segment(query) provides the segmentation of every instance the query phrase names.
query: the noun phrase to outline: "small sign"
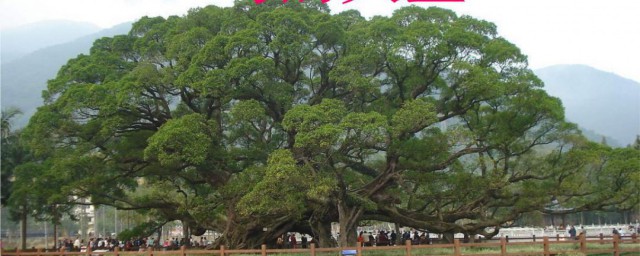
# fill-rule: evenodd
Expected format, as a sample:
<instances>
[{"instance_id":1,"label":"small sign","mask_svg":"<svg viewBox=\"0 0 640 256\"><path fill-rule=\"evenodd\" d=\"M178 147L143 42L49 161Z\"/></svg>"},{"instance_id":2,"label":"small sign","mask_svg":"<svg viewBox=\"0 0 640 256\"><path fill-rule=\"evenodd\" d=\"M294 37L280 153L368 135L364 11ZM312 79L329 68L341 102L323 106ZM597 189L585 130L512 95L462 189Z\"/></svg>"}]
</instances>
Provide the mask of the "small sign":
<instances>
[{"instance_id":1,"label":"small sign","mask_svg":"<svg viewBox=\"0 0 640 256\"><path fill-rule=\"evenodd\" d=\"M341 255L344 256L357 255L357 251L355 250L342 250Z\"/></svg>"}]
</instances>

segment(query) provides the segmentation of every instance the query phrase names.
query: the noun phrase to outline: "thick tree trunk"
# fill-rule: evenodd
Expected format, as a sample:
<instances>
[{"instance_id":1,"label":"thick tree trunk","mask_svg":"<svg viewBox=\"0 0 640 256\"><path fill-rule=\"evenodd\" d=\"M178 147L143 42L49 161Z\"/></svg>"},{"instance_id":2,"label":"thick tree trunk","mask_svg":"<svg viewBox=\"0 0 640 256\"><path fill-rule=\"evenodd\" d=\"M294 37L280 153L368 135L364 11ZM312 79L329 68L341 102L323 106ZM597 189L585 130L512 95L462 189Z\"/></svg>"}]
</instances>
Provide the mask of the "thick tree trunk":
<instances>
[{"instance_id":1,"label":"thick tree trunk","mask_svg":"<svg viewBox=\"0 0 640 256\"><path fill-rule=\"evenodd\" d=\"M356 241L355 240L350 238L351 231L356 229L351 228L353 222L348 218L341 218L339 222L339 246L343 247L354 246Z\"/></svg>"},{"instance_id":2,"label":"thick tree trunk","mask_svg":"<svg viewBox=\"0 0 640 256\"><path fill-rule=\"evenodd\" d=\"M189 229L189 224L187 221L183 220L182 221L182 228L184 243L186 245L189 247L191 246L189 243L191 235L190 236Z\"/></svg>"},{"instance_id":3,"label":"thick tree trunk","mask_svg":"<svg viewBox=\"0 0 640 256\"><path fill-rule=\"evenodd\" d=\"M227 218L225 228L222 235L208 248L218 248L223 244L225 248L238 249L253 249L260 248L262 244L266 244L272 248L274 247L277 237L288 232L293 232L293 228L296 222L288 217L283 217L266 221L249 217L241 217L232 207L227 208Z\"/></svg>"},{"instance_id":4,"label":"thick tree trunk","mask_svg":"<svg viewBox=\"0 0 640 256\"><path fill-rule=\"evenodd\" d=\"M350 246L356 246L357 242L357 226L358 222L364 211L362 207L360 206L351 207L347 205L345 201L339 198L338 203L338 208L340 232L339 239L339 246L345 247Z\"/></svg>"},{"instance_id":5,"label":"thick tree trunk","mask_svg":"<svg viewBox=\"0 0 640 256\"><path fill-rule=\"evenodd\" d=\"M447 232L443 233L443 241L448 244L450 244L454 243L454 233L452 232Z\"/></svg>"},{"instance_id":6,"label":"thick tree trunk","mask_svg":"<svg viewBox=\"0 0 640 256\"><path fill-rule=\"evenodd\" d=\"M246 227L240 224L239 216L236 212L234 207L230 206L227 209L227 217L226 226L224 232L215 245L217 247L223 245L227 248L240 249L248 248L247 241L247 237L250 235Z\"/></svg>"},{"instance_id":7,"label":"thick tree trunk","mask_svg":"<svg viewBox=\"0 0 640 256\"><path fill-rule=\"evenodd\" d=\"M260 248L262 244L266 244L270 248L275 248L275 244L277 237L287 232L294 224L286 224L279 227L275 226L270 226L262 225L265 227L259 228L254 225L251 225L256 227L248 230L246 226L237 226L233 230L229 230L222 234L209 248L212 249L216 249L223 245L227 248L234 249L253 249Z\"/></svg>"},{"instance_id":8,"label":"thick tree trunk","mask_svg":"<svg viewBox=\"0 0 640 256\"><path fill-rule=\"evenodd\" d=\"M316 244L316 246L324 248L333 247L337 246L337 245L332 237L331 228L331 221L316 221L311 218L310 224L313 234L313 240Z\"/></svg>"}]
</instances>

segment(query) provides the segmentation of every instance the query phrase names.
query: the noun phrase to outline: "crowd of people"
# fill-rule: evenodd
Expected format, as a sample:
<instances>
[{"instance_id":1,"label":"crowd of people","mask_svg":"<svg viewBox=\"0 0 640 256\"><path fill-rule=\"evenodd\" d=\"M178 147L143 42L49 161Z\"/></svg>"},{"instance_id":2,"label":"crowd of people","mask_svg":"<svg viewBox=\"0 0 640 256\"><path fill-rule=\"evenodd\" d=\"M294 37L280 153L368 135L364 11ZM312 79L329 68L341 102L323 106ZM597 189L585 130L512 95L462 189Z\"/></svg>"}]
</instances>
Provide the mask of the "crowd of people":
<instances>
[{"instance_id":1,"label":"crowd of people","mask_svg":"<svg viewBox=\"0 0 640 256\"><path fill-rule=\"evenodd\" d=\"M101 250L112 250L116 247L126 251L145 249L149 247L161 249L177 249L184 245L191 247L201 247L209 245L213 241L207 241L206 236L199 239L172 238L161 241L153 237L132 239L125 241L120 241L111 237L103 238L93 238L89 239L88 243L78 237L74 240L69 238L58 241L58 248L64 248L68 251L77 251L86 250L89 246L92 251ZM405 230L400 236L394 231L388 232L384 230L376 232L360 231L356 241L363 246L392 246L398 243L402 245L409 241L414 245L431 244L432 240L428 232L409 231ZM290 249L309 248L310 244L315 242L313 237L308 237L304 234L292 233L285 233L278 237L275 244L277 249ZM632 226L621 228L613 228L612 235L622 237L629 235L640 233L640 224L637 226ZM572 225L566 230L570 238L579 239L583 236L587 236L587 230L583 225L579 229Z\"/></svg>"},{"instance_id":2,"label":"crowd of people","mask_svg":"<svg viewBox=\"0 0 640 256\"><path fill-rule=\"evenodd\" d=\"M78 236L75 240L68 238L58 240L58 248L63 248L67 251L80 251L88 246L93 250L105 249L109 250L115 248L113 247L119 246L120 242L116 239L110 237L106 238L91 238L88 244L85 244L85 241Z\"/></svg>"},{"instance_id":3,"label":"crowd of people","mask_svg":"<svg viewBox=\"0 0 640 256\"><path fill-rule=\"evenodd\" d=\"M289 249L308 248L310 243L315 243L314 239L313 237L309 238L304 234L300 234L300 236L299 241L296 235L296 233L287 233L278 237L276 241L276 248L279 249Z\"/></svg>"},{"instance_id":4,"label":"crowd of people","mask_svg":"<svg viewBox=\"0 0 640 256\"><path fill-rule=\"evenodd\" d=\"M382 230L378 232L378 234L374 235L374 232L360 232L358 236L358 242L364 246L392 246L396 244L398 240L398 235L393 231L389 232ZM431 240L428 232L424 232L420 233L417 230L412 233L407 230L402 233L400 243L403 244L410 240L413 245L426 244L430 244Z\"/></svg>"},{"instance_id":5,"label":"crowd of people","mask_svg":"<svg viewBox=\"0 0 640 256\"><path fill-rule=\"evenodd\" d=\"M640 224L636 225L638 226L628 225L630 226L620 227L617 228L613 226L611 235L613 236L617 236L620 238L622 238L629 235L640 234ZM573 225L571 225L567 230L569 237L577 240L581 238L583 236L587 237L587 229L583 226L581 226L579 230Z\"/></svg>"},{"instance_id":6,"label":"crowd of people","mask_svg":"<svg viewBox=\"0 0 640 256\"><path fill-rule=\"evenodd\" d=\"M198 247L205 246L211 243L206 237L200 237L200 239L183 239L174 238L161 241L153 237L145 238L133 238L125 241L121 241L110 237L106 238L90 238L87 244L86 242L78 236L75 240L69 238L58 240L58 248L63 248L67 251L83 251L90 247L92 251L101 250L107 250L112 251L116 246L122 250L129 251L144 249L151 247L159 249L177 249L181 246L186 245L192 247Z\"/></svg>"},{"instance_id":7,"label":"crowd of people","mask_svg":"<svg viewBox=\"0 0 640 256\"><path fill-rule=\"evenodd\" d=\"M410 232L408 230L399 235L394 231L390 232L383 230L375 232L360 231L357 237L357 242L363 246L393 246L397 244L403 245L409 240L413 245L426 244L431 244L432 242L428 232L421 232L416 231ZM311 243L315 243L313 236L309 237L305 234L291 233L285 233L278 237L275 242L275 247L278 249L291 249L308 248ZM336 237L333 237L335 245L340 238L339 232Z\"/></svg>"},{"instance_id":8,"label":"crowd of people","mask_svg":"<svg viewBox=\"0 0 640 256\"><path fill-rule=\"evenodd\" d=\"M618 236L619 238L623 238L624 236L629 235L640 234L640 224L638 224L637 227L635 227L631 225L627 227L622 228L622 227L617 228L616 230L615 226L612 230L612 235L614 236Z\"/></svg>"}]
</instances>

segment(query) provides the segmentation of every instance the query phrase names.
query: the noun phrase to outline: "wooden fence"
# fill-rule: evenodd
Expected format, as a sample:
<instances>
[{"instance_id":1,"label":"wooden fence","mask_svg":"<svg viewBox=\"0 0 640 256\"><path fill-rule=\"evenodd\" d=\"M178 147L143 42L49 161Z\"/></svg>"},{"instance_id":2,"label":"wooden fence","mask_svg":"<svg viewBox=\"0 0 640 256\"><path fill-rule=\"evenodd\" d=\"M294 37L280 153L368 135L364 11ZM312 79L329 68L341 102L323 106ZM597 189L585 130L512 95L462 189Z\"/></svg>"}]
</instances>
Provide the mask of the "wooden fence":
<instances>
[{"instance_id":1,"label":"wooden fence","mask_svg":"<svg viewBox=\"0 0 640 256\"><path fill-rule=\"evenodd\" d=\"M544 236L541 241L532 237L529 242L508 242L507 238L501 238L499 242L461 243L457 238L453 244L412 245L409 241L403 246L352 247L334 248L316 248L313 243L309 249L267 249L266 245L262 245L262 249L228 250L223 246L218 250L192 250L183 246L178 250L155 250L151 248L139 251L120 251L117 247L113 252L101 250L81 252L67 252L62 249L58 251L46 252L41 249L24 251L19 250L9 251L2 251L2 255L11 256L69 256L74 255L95 256L190 256L205 255L209 256L258 255L284 255L288 254L297 255L338 255L342 256L347 255L359 256L366 255L404 255L408 256L417 255L491 256L520 255L549 255L575 254L582 255L597 254L628 255L640 255L640 241L635 235L628 238L621 238L617 236L597 239L582 237L577 240L565 240L558 237L554 240ZM525 251L515 249L519 247L527 247L530 249ZM532 247L540 250L531 250ZM450 251L442 253L442 250Z\"/></svg>"}]
</instances>

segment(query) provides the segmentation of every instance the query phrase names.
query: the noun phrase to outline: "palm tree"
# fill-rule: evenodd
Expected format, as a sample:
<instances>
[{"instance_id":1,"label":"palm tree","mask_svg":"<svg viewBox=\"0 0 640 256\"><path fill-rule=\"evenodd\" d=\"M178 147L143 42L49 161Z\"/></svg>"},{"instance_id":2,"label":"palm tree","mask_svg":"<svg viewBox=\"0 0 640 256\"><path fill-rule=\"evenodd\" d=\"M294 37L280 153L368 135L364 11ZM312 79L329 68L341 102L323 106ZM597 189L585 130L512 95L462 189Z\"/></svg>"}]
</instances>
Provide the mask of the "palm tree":
<instances>
[{"instance_id":1,"label":"palm tree","mask_svg":"<svg viewBox=\"0 0 640 256\"><path fill-rule=\"evenodd\" d=\"M11 120L22 113L19 109L11 107L11 108L4 110L1 111L1 118L0 116L1 122L1 133L0 135L2 139L6 138L10 135L11 129Z\"/></svg>"},{"instance_id":2,"label":"palm tree","mask_svg":"<svg viewBox=\"0 0 640 256\"><path fill-rule=\"evenodd\" d=\"M7 203L8 198L11 191L11 180L13 176L13 169L19 164L16 164L20 161L16 156L22 156L16 142L16 138L17 138L11 130L11 120L22 112L16 108L10 108L1 111L0 121L1 121L0 125L1 131L0 130L1 146L1 172L1 188L0 205L5 206Z\"/></svg>"},{"instance_id":3,"label":"palm tree","mask_svg":"<svg viewBox=\"0 0 640 256\"><path fill-rule=\"evenodd\" d=\"M9 202L9 198L12 192L14 172L14 168L21 164L27 155L25 150L20 145L17 141L19 137L16 133L11 131L11 120L22 113L18 108L11 108L1 111L0 122L0 135L2 147L1 153L1 159L2 163L1 168L1 188L0 205L5 207ZM19 212L21 224L21 248L26 250L26 218L28 213L25 209L21 212Z\"/></svg>"}]
</instances>

